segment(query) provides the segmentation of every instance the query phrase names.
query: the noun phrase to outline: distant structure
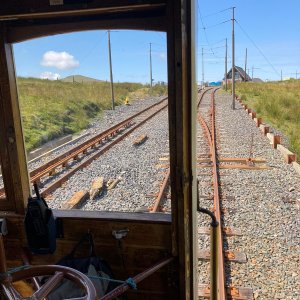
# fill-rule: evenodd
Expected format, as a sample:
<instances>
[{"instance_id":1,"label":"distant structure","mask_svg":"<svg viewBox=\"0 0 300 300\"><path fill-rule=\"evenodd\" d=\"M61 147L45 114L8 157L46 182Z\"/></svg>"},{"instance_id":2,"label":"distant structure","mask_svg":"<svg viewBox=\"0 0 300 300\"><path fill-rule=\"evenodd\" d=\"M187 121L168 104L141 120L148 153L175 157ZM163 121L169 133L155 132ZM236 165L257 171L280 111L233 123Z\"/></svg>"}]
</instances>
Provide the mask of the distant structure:
<instances>
[{"instance_id":1,"label":"distant structure","mask_svg":"<svg viewBox=\"0 0 300 300\"><path fill-rule=\"evenodd\" d=\"M245 72L243 68L236 66L235 67L235 81L241 82L244 81L252 81L251 77ZM232 70L231 68L227 74L227 79L228 83L230 83L232 79ZM225 78L223 78L223 84L225 84Z\"/></svg>"},{"instance_id":2,"label":"distant structure","mask_svg":"<svg viewBox=\"0 0 300 300\"><path fill-rule=\"evenodd\" d=\"M222 84L222 82L221 81L217 81L215 82L209 82L209 86L221 86Z\"/></svg>"},{"instance_id":3,"label":"distant structure","mask_svg":"<svg viewBox=\"0 0 300 300\"><path fill-rule=\"evenodd\" d=\"M264 81L259 78L254 78L253 77L252 82L256 83L260 83Z\"/></svg>"}]
</instances>

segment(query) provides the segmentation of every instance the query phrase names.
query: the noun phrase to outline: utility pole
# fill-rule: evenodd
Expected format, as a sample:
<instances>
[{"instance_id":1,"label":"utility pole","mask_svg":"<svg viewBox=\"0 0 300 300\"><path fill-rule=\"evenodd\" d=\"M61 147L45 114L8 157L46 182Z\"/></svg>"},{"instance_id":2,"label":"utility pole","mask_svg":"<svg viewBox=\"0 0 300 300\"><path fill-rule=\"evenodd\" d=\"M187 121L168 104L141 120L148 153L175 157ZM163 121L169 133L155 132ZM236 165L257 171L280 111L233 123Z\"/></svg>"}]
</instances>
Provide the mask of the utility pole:
<instances>
[{"instance_id":1,"label":"utility pole","mask_svg":"<svg viewBox=\"0 0 300 300\"><path fill-rule=\"evenodd\" d=\"M112 110L116 109L115 108L114 92L113 81L112 64L111 53L111 49L110 34L110 30L108 30L108 40L109 56L110 72L110 78L111 90L112 106Z\"/></svg>"},{"instance_id":2,"label":"utility pole","mask_svg":"<svg viewBox=\"0 0 300 300\"><path fill-rule=\"evenodd\" d=\"M295 75L297 77L295 78L297 81L298 77L298 74L300 74L296 69L296 72L295 73L291 73L291 75Z\"/></svg>"},{"instance_id":3,"label":"utility pole","mask_svg":"<svg viewBox=\"0 0 300 300\"><path fill-rule=\"evenodd\" d=\"M225 77L224 75L225 81L225 89L227 92L227 87L228 89L227 84L227 38L226 38L225 53Z\"/></svg>"},{"instance_id":4,"label":"utility pole","mask_svg":"<svg viewBox=\"0 0 300 300\"><path fill-rule=\"evenodd\" d=\"M253 76L254 70L255 69L257 70L261 68L255 68L253 65L252 67L252 80L253 82L254 74Z\"/></svg>"},{"instance_id":5,"label":"utility pole","mask_svg":"<svg viewBox=\"0 0 300 300\"><path fill-rule=\"evenodd\" d=\"M246 49L245 62L245 70L244 68L245 72L245 76L244 80L246 83L247 79L247 72L246 74L247 66L247 47Z\"/></svg>"},{"instance_id":6,"label":"utility pole","mask_svg":"<svg viewBox=\"0 0 300 300\"><path fill-rule=\"evenodd\" d=\"M282 75L282 69L281 72L281 82L283 80Z\"/></svg>"},{"instance_id":7,"label":"utility pole","mask_svg":"<svg viewBox=\"0 0 300 300\"><path fill-rule=\"evenodd\" d=\"M205 84L204 83L204 58L203 47L202 50L202 88L203 88Z\"/></svg>"},{"instance_id":8,"label":"utility pole","mask_svg":"<svg viewBox=\"0 0 300 300\"><path fill-rule=\"evenodd\" d=\"M152 88L152 84L153 80L152 75L152 45L150 42L150 88Z\"/></svg>"},{"instance_id":9,"label":"utility pole","mask_svg":"<svg viewBox=\"0 0 300 300\"><path fill-rule=\"evenodd\" d=\"M235 7L232 7L232 109L235 110L235 43L234 28L234 24L235 20L234 15L234 11Z\"/></svg>"}]
</instances>

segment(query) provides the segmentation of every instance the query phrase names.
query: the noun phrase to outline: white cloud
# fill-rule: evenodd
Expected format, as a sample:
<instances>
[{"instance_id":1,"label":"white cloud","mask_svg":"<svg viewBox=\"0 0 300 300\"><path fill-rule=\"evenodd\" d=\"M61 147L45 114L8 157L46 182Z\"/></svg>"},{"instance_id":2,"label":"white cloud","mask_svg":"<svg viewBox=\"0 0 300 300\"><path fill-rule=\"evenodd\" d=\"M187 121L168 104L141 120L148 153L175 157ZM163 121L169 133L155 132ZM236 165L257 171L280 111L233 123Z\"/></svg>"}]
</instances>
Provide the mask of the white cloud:
<instances>
[{"instance_id":1,"label":"white cloud","mask_svg":"<svg viewBox=\"0 0 300 300\"><path fill-rule=\"evenodd\" d=\"M41 63L42 66L49 67L55 67L61 70L65 70L77 67L79 66L79 61L78 61L70 54L66 52L47 51L43 56Z\"/></svg>"},{"instance_id":2,"label":"white cloud","mask_svg":"<svg viewBox=\"0 0 300 300\"><path fill-rule=\"evenodd\" d=\"M55 80L60 79L61 76L59 75L61 74L49 72L44 72L40 74L40 78L43 79Z\"/></svg>"}]
</instances>

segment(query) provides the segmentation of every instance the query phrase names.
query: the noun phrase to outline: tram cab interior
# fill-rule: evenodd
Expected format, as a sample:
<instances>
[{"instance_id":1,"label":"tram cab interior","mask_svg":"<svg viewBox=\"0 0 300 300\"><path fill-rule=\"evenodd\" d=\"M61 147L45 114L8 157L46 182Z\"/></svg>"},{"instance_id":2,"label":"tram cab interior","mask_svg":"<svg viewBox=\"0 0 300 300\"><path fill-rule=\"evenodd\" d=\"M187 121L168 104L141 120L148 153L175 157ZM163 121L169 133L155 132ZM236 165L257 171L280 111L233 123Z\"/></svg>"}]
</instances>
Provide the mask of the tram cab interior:
<instances>
[{"instance_id":1,"label":"tram cab interior","mask_svg":"<svg viewBox=\"0 0 300 300\"><path fill-rule=\"evenodd\" d=\"M97 254L105 259L110 265L116 278L125 279L153 269L158 264L163 262L162 266L151 272L137 284L137 289L128 289L125 293L128 299L198 299L197 270L196 192L195 169L196 160L195 149L195 135L197 91L195 73L195 4L193 0L69 0L21 0L3 1L0 9L0 156L5 195L0 201L0 215L1 223L6 222L7 232L1 231L4 251L0 249L2 259L1 264L2 294L7 268L15 268L24 264L24 252L31 266L53 265L73 248L82 235L88 232L92 233ZM97 29L124 29L145 30L166 32L167 39L168 87L169 139L170 144L171 204L171 214L153 213L131 213L72 210L52 210L57 222L56 251L51 254L29 254L24 222L28 198L31 192L19 105L12 45L16 43L39 37L71 32ZM123 269L117 241L111 232L127 229L128 233L122 240L127 269ZM14 294L7 299L21 299ZM40 274L30 274L34 277ZM93 300L87 297L82 299Z\"/></svg>"}]
</instances>

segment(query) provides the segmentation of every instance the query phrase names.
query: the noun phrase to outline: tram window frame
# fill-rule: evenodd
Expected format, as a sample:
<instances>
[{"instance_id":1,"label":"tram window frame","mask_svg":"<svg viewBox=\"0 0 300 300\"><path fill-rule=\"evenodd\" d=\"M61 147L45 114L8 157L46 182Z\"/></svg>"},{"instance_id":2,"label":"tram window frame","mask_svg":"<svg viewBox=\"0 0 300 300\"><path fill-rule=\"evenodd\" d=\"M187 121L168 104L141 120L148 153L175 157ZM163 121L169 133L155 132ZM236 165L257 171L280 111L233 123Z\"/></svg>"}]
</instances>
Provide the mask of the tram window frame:
<instances>
[{"instance_id":1,"label":"tram window frame","mask_svg":"<svg viewBox=\"0 0 300 300\"><path fill-rule=\"evenodd\" d=\"M154 170L154 166L153 162L154 158L152 157L147 160L143 159L140 159L139 163L140 167L138 168L133 168L132 173L131 171L126 169L124 162L121 170L119 174L115 175L113 174L108 177L104 178L105 182L103 183L105 184L107 179L110 178L120 178L121 175L126 172L126 177L131 175L132 180L131 180L133 185L134 183L137 188L140 186L139 182L144 180L143 177L145 173L148 174L148 168L153 168ZM67 202L69 200L75 195L79 194L83 191L83 187L77 190L75 188L71 190L73 190L75 194L71 195L70 196L69 194L67 198L62 199L62 204L60 208L57 207L52 209L59 210L73 210L71 209L77 210L76 206L72 208L66 208L69 206ZM35 115L38 120L39 118L39 117L38 112L35 112L34 116L30 117L28 117L28 109L26 110L27 114L24 114L24 99L28 99L24 95L24 90L21 94L23 98L22 99L19 103L21 119L23 119L23 125L25 117L30 120L34 119ZM72 36L73 32L71 33L62 33L54 35L59 37L60 40L65 39L72 39L78 42L78 36ZM131 35L132 37L135 34L153 33L155 31L133 30L125 30L127 31L123 33L127 36ZM55 199L57 195L61 192L64 195L64 191L63 187L61 190L58 186L58 192L55 191L57 190L51 190L49 194L50 196L51 197ZM39 101L40 101L45 105L44 110L47 112L51 111L47 109L47 105L51 105L53 104L46 101L43 101L43 96L41 96ZM89 211L93 211L94 210L91 206L91 202L94 207L95 200L90 200L92 201L88 201L89 207L90 208L87 208L83 206L82 209ZM130 209L130 207L128 207L128 209L120 211L120 212L125 213L137 213L136 208ZM39 37L35 39L40 41L43 44L49 43L49 45L51 44L51 40L43 41L43 37ZM107 206L102 209L95 209L97 211L101 212L105 212L110 211ZM164 34L165 40L165 48L167 48L167 37L165 32L156 32L159 34ZM89 35L90 37L91 31L76 31L75 35L77 33L83 34L81 33L87 33L88 37ZM20 60L16 59L16 67L17 71L20 64ZM50 157L50 161L46 155L45 157L48 164L52 159L56 159L54 157ZM36 180L40 181L40 186L43 187L43 183L44 179L42 178ZM76 145L72 146L68 149L63 151L60 155L64 155L63 152L72 149L72 148L78 146ZM143 194L145 186L144 188L139 188L140 194ZM132 148L138 152L136 153L140 153L143 151L138 151L139 148L135 147ZM101 200L106 200L104 195L100 200L97 196L96 201ZM34 49L38 45L36 44L35 43L33 47L31 43L31 48L29 49ZM162 70L167 73L167 65L165 62L165 68ZM66 182L66 183L62 185L66 186L64 190L68 190L67 186L68 182ZM146 192L144 198L140 200L145 201L147 197L147 195ZM148 194L152 193L153 186L152 188L148 190ZM167 132L169 127L168 120L170 119L167 119ZM65 136L61 136L57 138L62 140ZM27 163L27 168L29 169L30 160ZM19 86L19 92L22 91L22 86ZM150 107L154 104L152 103L151 103L146 105ZM91 184L90 187L86 187L85 191L86 191L91 188ZM51 203L53 203L53 201L49 201L49 205L51 208ZM170 151L169 146L168 149L163 152L168 152ZM26 145L26 140L24 139L25 144L25 148L29 145ZM118 166L114 166L113 165L113 170L114 168L118 169ZM29 53L34 52L26 49L26 50ZM107 128L112 126L107 123ZM131 137L135 135L134 131L131 135ZM126 157L123 152L123 154L118 155L122 155L122 157ZM126 191L126 187L124 187L122 191ZM44 194L45 199L47 200L47 195ZM84 194L83 198L87 198L86 194ZM67 163L71 162L71 161L70 157ZM37 170L33 170L33 173L39 173L35 171ZM59 42L59 44L58 48L62 47ZM30 78L29 85L32 81L32 79ZM80 38L84 38L84 36L80 35ZM41 117L40 118L42 121L45 118ZM90 128L88 127L83 129L81 130L84 130ZM18 95L20 101L20 96L21 98L20 93ZM97 160L98 160L102 159L99 156ZM124 180L124 181L126 185L127 179ZM24 53L21 58L24 59ZM56 81L53 81L53 84L56 84ZM160 99L158 102L162 101L164 99ZM153 37L153 34L148 38L151 39L151 36ZM120 30L118 34L122 34ZM22 47L22 44L20 48L19 46L19 51ZM106 164L105 160L102 164ZM101 39L102 43L105 40ZM99 176L103 176L100 174L96 175ZM88 181L91 177L88 178L86 177ZM52 82L48 84L51 86ZM40 153L40 155L45 155L42 153ZM18 81L18 84L20 84L20 81ZM35 105L39 105L36 102ZM79 132L80 135L83 132ZM72 139L70 142L74 142ZM38 147L43 147L43 145L42 145ZM156 163L159 163L158 159ZM167 199L166 199L166 201L171 201ZM126 80L124 83L127 84ZM105 186L103 189L106 190ZM23 132L24 130L24 125L23 127ZM30 152L29 154L28 158L29 156L30 158ZM100 35L103 36L103 33ZM167 108L164 109L167 111ZM116 93L115 96L117 98ZM145 108L141 108L141 110L143 109ZM39 165L37 169L40 167ZM42 176L45 176L46 172L45 174ZM94 34L97 35L98 33ZM162 39L161 35L160 38ZM48 124L51 123L50 121ZM47 149L50 151L52 150ZM35 159L34 157L31 158ZM48 82L48 80L45 81ZM132 115L132 113L129 114ZM97 147L94 148L97 149ZM88 168L88 166L85 167ZM147 66L148 68L148 63ZM27 79L22 79L25 80ZM66 83L69 84L71 83ZM99 83L94 83L97 84ZM53 90L53 85L52 88ZM35 150L37 149L32 149ZM46 154L49 152L45 153ZM96 162L91 162L94 163ZM51 195L54 194L53 196ZM150 208L150 203L149 206ZM159 211L154 211L157 212Z\"/></svg>"},{"instance_id":2,"label":"tram window frame","mask_svg":"<svg viewBox=\"0 0 300 300\"><path fill-rule=\"evenodd\" d=\"M44 16L27 14L14 18L7 17L9 21L6 21L6 15L3 20L0 12L0 29L3 33L3 44L8 46L8 51L11 56L13 68L9 70L7 77L15 84L16 92L11 96L17 104L17 110L21 110L18 101L18 94L16 84L16 76L12 48L14 44L35 38L43 37L56 34L77 32L77 31L118 29L137 30L145 30L158 31L167 33L166 19L161 16L165 14L165 4L156 4L140 9L124 5L124 12L119 12L120 17L123 13L125 18L121 19L110 18L110 14L112 15L116 13L114 8L112 7L110 12L99 10L99 16L104 15L103 19L97 17L97 13L89 15L83 11L82 14L75 12L73 18L69 16L74 14L69 11L64 12L53 18L48 18ZM28 165L26 159L24 137L21 129L16 135L22 135L23 148L14 150L19 153L24 153L22 162L18 156L18 163L21 164L20 169L20 177L16 180L12 178L13 174L10 170L10 177L8 180L12 183L17 181L22 182L25 187L22 187L13 195L12 200L7 201L8 205L0 205L0 210L15 211L19 213L24 213L28 197L31 192L31 187L29 183L29 174ZM17 122L21 122L21 116L14 116ZM10 187L14 194L14 189L18 189L19 187ZM137 18L137 14L142 15Z\"/></svg>"}]
</instances>

